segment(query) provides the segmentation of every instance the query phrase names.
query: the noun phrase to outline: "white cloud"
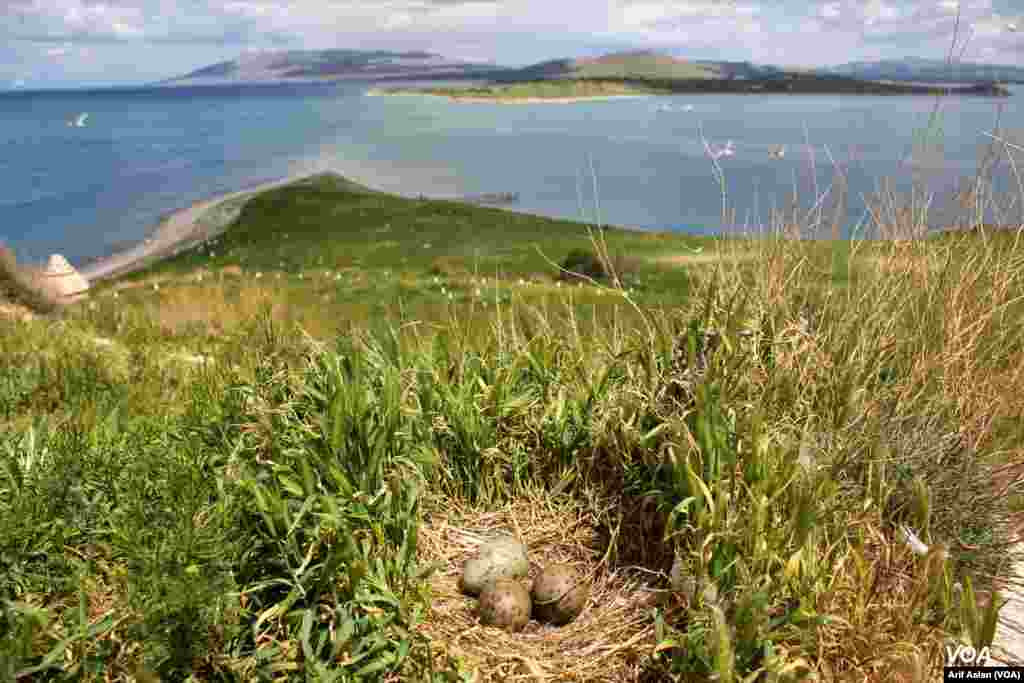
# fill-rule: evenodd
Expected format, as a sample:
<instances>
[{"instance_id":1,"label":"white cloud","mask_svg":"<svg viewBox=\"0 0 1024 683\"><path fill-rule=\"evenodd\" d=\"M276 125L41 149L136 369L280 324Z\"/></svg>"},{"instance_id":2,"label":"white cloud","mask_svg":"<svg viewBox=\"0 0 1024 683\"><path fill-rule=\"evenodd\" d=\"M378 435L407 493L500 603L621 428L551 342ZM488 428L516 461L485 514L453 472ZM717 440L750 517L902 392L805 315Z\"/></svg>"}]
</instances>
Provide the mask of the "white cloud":
<instances>
[{"instance_id":1,"label":"white cloud","mask_svg":"<svg viewBox=\"0 0 1024 683\"><path fill-rule=\"evenodd\" d=\"M263 4L248 2L234 2L227 2L223 7L224 12L231 14L236 14L245 17L259 18L270 14L272 10Z\"/></svg>"},{"instance_id":2,"label":"white cloud","mask_svg":"<svg viewBox=\"0 0 1024 683\"><path fill-rule=\"evenodd\" d=\"M780 64L813 64L910 55L940 58L947 52L958 6L961 14L961 39L973 32L972 45L963 59L991 59L1013 64L1024 64L1024 39L1007 26L1024 24L1024 17L1005 15L1023 0L384 0L0 0L0 73L57 63L66 70L79 66L67 46L112 45L95 51L95 61L117 71L126 63L171 75L209 64L198 60L234 58L247 47L417 49L508 64L522 64L558 57L591 55L618 49L647 48L667 50L695 58L748 60ZM4 57L2 46L28 45L27 57ZM981 55L981 46L993 51L991 57ZM1005 14L994 11L997 2Z\"/></svg>"}]
</instances>

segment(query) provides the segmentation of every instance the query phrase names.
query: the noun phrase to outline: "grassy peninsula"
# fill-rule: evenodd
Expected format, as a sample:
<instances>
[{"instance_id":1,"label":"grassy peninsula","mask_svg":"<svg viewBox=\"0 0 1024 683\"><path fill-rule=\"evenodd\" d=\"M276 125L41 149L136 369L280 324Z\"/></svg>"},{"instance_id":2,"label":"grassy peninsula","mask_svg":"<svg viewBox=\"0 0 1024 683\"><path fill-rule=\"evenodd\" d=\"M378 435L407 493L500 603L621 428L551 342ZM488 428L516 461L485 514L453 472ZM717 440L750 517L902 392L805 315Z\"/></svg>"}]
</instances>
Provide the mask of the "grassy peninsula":
<instances>
[{"instance_id":1,"label":"grassy peninsula","mask_svg":"<svg viewBox=\"0 0 1024 683\"><path fill-rule=\"evenodd\" d=\"M585 80L564 80L534 81L510 84L496 84L483 86L411 88L380 88L369 91L374 95L428 95L445 97L458 102L487 102L558 101L575 101L613 97L670 94L670 90L631 83L589 79Z\"/></svg>"},{"instance_id":2,"label":"grassy peninsula","mask_svg":"<svg viewBox=\"0 0 1024 683\"><path fill-rule=\"evenodd\" d=\"M760 80L678 79L642 78L638 77L535 80L510 83L497 82L486 86L402 88L378 88L369 92L375 95L427 95L442 96L457 102L488 102L511 103L554 101L577 101L627 96L715 93L756 94L835 94L858 95L951 95L1006 97L1010 94L1003 86L991 83L954 87L863 81L846 77L803 74L792 78Z\"/></svg>"}]
</instances>

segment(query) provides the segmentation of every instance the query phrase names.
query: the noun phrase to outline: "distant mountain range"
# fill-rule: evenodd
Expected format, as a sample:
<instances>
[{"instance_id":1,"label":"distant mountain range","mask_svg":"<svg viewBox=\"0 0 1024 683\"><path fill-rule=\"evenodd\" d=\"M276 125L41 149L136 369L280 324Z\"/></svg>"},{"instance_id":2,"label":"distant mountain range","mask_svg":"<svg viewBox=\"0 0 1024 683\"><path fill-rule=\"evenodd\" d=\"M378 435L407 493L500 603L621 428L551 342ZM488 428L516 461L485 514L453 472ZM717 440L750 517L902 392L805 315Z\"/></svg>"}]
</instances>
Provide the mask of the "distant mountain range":
<instances>
[{"instance_id":1,"label":"distant mountain range","mask_svg":"<svg viewBox=\"0 0 1024 683\"><path fill-rule=\"evenodd\" d=\"M913 58L871 62L852 62L831 68L789 69L747 62L689 60L649 50L626 51L588 58L550 60L523 67L511 67L446 58L437 54L419 51L403 52L332 49L322 50L247 53L236 59L211 65L160 83L166 85L260 82L304 80L414 80L471 79L501 82L585 78L625 78L673 81L724 80L780 81L792 78L814 76L872 81L967 82L994 81L1024 83L1024 67L964 63L948 67L944 61Z\"/></svg>"},{"instance_id":2,"label":"distant mountain range","mask_svg":"<svg viewBox=\"0 0 1024 683\"><path fill-rule=\"evenodd\" d=\"M879 80L933 82L968 82L993 81L1024 84L1024 68L1007 65L994 65L963 62L948 64L943 60L926 59L907 57L900 60L887 60L868 62L851 62L836 67L815 69L814 73L847 76L863 80Z\"/></svg>"},{"instance_id":3,"label":"distant mountain range","mask_svg":"<svg viewBox=\"0 0 1024 683\"><path fill-rule=\"evenodd\" d=\"M501 68L491 64L479 64L445 58L436 54L418 51L400 52L377 50L372 51L337 49L254 52L245 54L236 59L217 63L159 83L167 85L312 80L360 80L464 77L475 74L489 73Z\"/></svg>"}]
</instances>

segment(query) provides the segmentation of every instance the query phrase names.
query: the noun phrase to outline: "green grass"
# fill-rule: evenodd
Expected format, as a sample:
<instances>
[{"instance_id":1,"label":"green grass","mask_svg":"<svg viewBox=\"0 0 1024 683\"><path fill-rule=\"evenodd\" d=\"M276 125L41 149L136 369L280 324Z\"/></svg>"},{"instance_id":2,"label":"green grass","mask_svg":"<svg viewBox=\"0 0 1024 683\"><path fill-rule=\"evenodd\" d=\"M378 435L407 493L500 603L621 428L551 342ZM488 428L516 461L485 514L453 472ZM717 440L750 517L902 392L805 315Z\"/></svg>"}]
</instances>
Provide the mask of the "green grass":
<instances>
[{"instance_id":1,"label":"green grass","mask_svg":"<svg viewBox=\"0 0 1024 683\"><path fill-rule=\"evenodd\" d=\"M580 64L573 70L572 75L579 78L616 78L620 77L687 80L692 79L709 79L722 78L719 69L705 65L679 61L671 62L653 55L631 55L621 57L610 63L600 63Z\"/></svg>"},{"instance_id":2,"label":"green grass","mask_svg":"<svg viewBox=\"0 0 1024 683\"><path fill-rule=\"evenodd\" d=\"M511 84L466 87L438 87L409 90L405 89L389 89L385 92L392 94L425 94L452 97L485 98L499 100L509 100L538 98L598 97L624 95L667 94L667 90L627 83L579 78L573 79L540 80Z\"/></svg>"},{"instance_id":3,"label":"green grass","mask_svg":"<svg viewBox=\"0 0 1024 683\"><path fill-rule=\"evenodd\" d=\"M779 679L927 680L944 660L947 637L984 645L993 636L980 608L1014 553L1007 526L1022 503L992 484L1002 465L1020 463L1024 410L1017 398L1024 369L1024 266L1019 233L965 233L873 243L783 239L727 239L609 229L451 202L404 199L326 175L257 195L220 237L144 270L98 286L59 317L0 325L0 677L5 679L451 681L567 673L588 681L683 680L684 674L736 682L766 671ZM462 562L483 533L499 528L524 536L535 564L571 560L592 577L595 599L571 627L509 634L475 626L474 602L453 590ZM598 281L564 278L557 265L578 250L592 250L611 276ZM931 547L926 556L915 556L899 534L906 524ZM906 220L884 226L894 238L914 235ZM675 562L684 578L669 582Z\"/></svg>"}]
</instances>

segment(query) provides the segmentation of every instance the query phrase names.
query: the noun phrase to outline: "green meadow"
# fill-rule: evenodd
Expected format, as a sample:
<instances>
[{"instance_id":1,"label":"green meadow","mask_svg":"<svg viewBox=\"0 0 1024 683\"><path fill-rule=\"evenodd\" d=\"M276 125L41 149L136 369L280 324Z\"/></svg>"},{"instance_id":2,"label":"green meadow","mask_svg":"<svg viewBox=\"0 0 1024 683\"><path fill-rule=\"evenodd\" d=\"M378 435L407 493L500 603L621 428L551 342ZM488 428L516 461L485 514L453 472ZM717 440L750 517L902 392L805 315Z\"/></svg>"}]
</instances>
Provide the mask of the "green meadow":
<instances>
[{"instance_id":1,"label":"green meadow","mask_svg":"<svg viewBox=\"0 0 1024 683\"><path fill-rule=\"evenodd\" d=\"M509 84L498 84L468 87L435 87L411 89L394 88L384 90L384 94L399 95L420 95L424 94L454 98L485 98L499 100L510 100L544 98L603 97L610 96L670 94L670 90L631 83L602 80L578 79L558 79L556 80L540 80Z\"/></svg>"},{"instance_id":2,"label":"green meadow","mask_svg":"<svg viewBox=\"0 0 1024 683\"><path fill-rule=\"evenodd\" d=\"M979 177L960 231L924 235L923 213L881 196L874 215L887 240L799 239L819 230L821 201L777 219L769 235L720 237L638 232L444 201L407 199L324 174L252 197L224 230L204 243L133 274L94 284L87 299L54 309L25 287L14 264L3 265L6 298L17 312L0 321L0 675L4 680L169 681L641 681L934 680L949 643L991 644L1022 505L1014 489L1024 442L1023 233L971 221L992 197ZM457 584L462 564L483 538L499 531L519 535L530 547L531 576L552 561L572 563L591 585L591 600L578 620L558 629L533 622L520 634L482 626Z\"/></svg>"}]
</instances>

